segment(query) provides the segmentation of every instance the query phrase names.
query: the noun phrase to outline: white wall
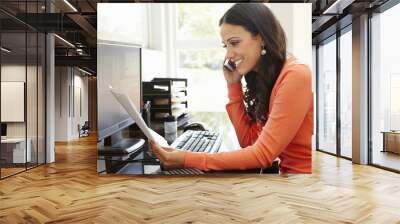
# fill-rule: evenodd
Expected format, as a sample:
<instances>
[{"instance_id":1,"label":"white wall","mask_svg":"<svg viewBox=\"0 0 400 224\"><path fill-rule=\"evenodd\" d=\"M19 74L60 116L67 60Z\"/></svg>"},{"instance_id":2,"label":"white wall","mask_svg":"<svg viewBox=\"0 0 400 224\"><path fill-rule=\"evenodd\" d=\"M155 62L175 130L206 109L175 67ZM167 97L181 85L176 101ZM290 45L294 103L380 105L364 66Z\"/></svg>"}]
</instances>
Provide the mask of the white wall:
<instances>
[{"instance_id":1,"label":"white wall","mask_svg":"<svg viewBox=\"0 0 400 224\"><path fill-rule=\"evenodd\" d=\"M285 32L287 40L287 51L291 53L301 61L312 67L312 23L311 3L295 3L291 4L285 3L273 3L271 4L266 4L271 10L279 21Z\"/></svg>"},{"instance_id":2,"label":"white wall","mask_svg":"<svg viewBox=\"0 0 400 224\"><path fill-rule=\"evenodd\" d=\"M56 67L55 70L55 141L68 141L69 124L68 126L69 108L69 104L68 100L69 100L68 90L70 81L70 76L68 76L68 67Z\"/></svg>"},{"instance_id":3,"label":"white wall","mask_svg":"<svg viewBox=\"0 0 400 224\"><path fill-rule=\"evenodd\" d=\"M74 97L74 104L75 104L74 108L75 112L73 113L71 136L72 134L73 138L79 138L78 128L77 130L78 124L81 126L83 125L85 121L88 121L88 77L86 76L82 76L78 73L77 75L76 72L78 70L75 70L74 80L74 84L75 90L73 94L76 94L72 97ZM77 90L80 90L80 99L78 98L78 94ZM79 108L79 103L80 105L81 108ZM80 100L82 102L77 102ZM81 112L78 110L81 109Z\"/></svg>"},{"instance_id":4,"label":"white wall","mask_svg":"<svg viewBox=\"0 0 400 224\"><path fill-rule=\"evenodd\" d=\"M55 119L55 141L67 141L79 138L78 128L78 124L83 125L88 119L88 78L81 75L84 74L75 68L67 67L56 67L55 72L56 75L55 80ZM80 113L78 104L82 106L82 115ZM81 93L78 93L79 89ZM79 103L79 97L81 101Z\"/></svg>"},{"instance_id":5,"label":"white wall","mask_svg":"<svg viewBox=\"0 0 400 224\"><path fill-rule=\"evenodd\" d=\"M311 24L312 18L312 10L311 12L312 4L310 3L300 3L302 4L296 3L298 4L293 4L293 16L292 20L293 24L292 42L293 47L292 52L295 56L305 63L311 67L312 65L312 22Z\"/></svg>"},{"instance_id":6,"label":"white wall","mask_svg":"<svg viewBox=\"0 0 400 224\"><path fill-rule=\"evenodd\" d=\"M151 48L149 49L164 51L166 50L166 27L164 24L165 20L166 22L165 14L166 14L165 10L166 4L148 4L147 10L148 10L147 18L148 24L147 30L148 32L148 39L146 47ZM158 15L159 16L154 16L154 15Z\"/></svg>"},{"instance_id":7,"label":"white wall","mask_svg":"<svg viewBox=\"0 0 400 224\"><path fill-rule=\"evenodd\" d=\"M147 15L148 19L148 25L147 29L148 33L148 39L146 47L149 51L145 52L142 52L142 57L144 54L144 61L142 61L142 70L144 75L142 77L143 81L148 81L156 75L150 74L155 72L163 75L157 77L169 77L172 71L171 64L173 62L168 56L171 49L170 30L168 27L170 27L170 17L168 17L167 4L163 3L164 4L148 4L148 11ZM156 56L157 61L152 65L147 58L151 58L153 55ZM152 71L155 69L157 71Z\"/></svg>"},{"instance_id":8,"label":"white wall","mask_svg":"<svg viewBox=\"0 0 400 224\"><path fill-rule=\"evenodd\" d=\"M264 4L267 5L279 21L281 25L285 32L287 40L287 51L292 52L293 52L293 48L294 42L293 44L294 39L292 37L294 34L294 12L294 4L269 3Z\"/></svg>"},{"instance_id":9,"label":"white wall","mask_svg":"<svg viewBox=\"0 0 400 224\"><path fill-rule=\"evenodd\" d=\"M7 122L7 137L12 138L24 138L26 135L29 140L31 151L32 161L36 162L36 158L38 158L40 163L44 163L44 153L45 148L44 135L45 131L44 130L45 120L43 109L44 111L44 92L45 94L43 75L41 66L35 66L13 63L15 64L2 64L1 71L2 81L19 82L24 82L26 89L26 98L24 101L20 112L24 114L26 113L26 120L22 122ZM0 110L12 110L11 108L3 107ZM6 111L12 113L14 111ZM2 97L8 97L3 95Z\"/></svg>"},{"instance_id":10,"label":"white wall","mask_svg":"<svg viewBox=\"0 0 400 224\"><path fill-rule=\"evenodd\" d=\"M317 104L316 93L317 93L316 89L317 85L316 80L317 62L316 53L317 50L315 45L313 45L312 48L312 86L314 105L314 133L312 137L312 149L315 150L316 150L316 124L317 126L316 117L316 112Z\"/></svg>"},{"instance_id":11,"label":"white wall","mask_svg":"<svg viewBox=\"0 0 400 224\"><path fill-rule=\"evenodd\" d=\"M168 75L167 70L165 53L163 51L159 50L146 49L142 49L141 54L141 59L142 81L150 81L155 77L167 77Z\"/></svg>"},{"instance_id":12,"label":"white wall","mask_svg":"<svg viewBox=\"0 0 400 224\"><path fill-rule=\"evenodd\" d=\"M32 74L35 68L31 66L25 67L25 65L21 65L15 64L14 65L10 64L11 65L2 65L1 68L1 80L4 81L11 81L26 82L25 75L26 77L26 68L28 72L28 74ZM25 126L26 126L25 122L9 122L11 123L7 123L7 136L10 137L25 137ZM1 110L7 110L7 108L1 108ZM33 95L28 93L27 96Z\"/></svg>"}]
</instances>

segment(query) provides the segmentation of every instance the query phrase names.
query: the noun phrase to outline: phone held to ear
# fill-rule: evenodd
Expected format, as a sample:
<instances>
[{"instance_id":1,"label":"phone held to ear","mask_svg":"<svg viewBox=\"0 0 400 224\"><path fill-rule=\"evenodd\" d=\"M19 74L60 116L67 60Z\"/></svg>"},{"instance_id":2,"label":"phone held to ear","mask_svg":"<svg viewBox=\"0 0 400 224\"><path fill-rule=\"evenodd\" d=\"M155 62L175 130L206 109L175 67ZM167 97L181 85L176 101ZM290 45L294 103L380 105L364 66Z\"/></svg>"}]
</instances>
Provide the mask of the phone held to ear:
<instances>
[{"instance_id":1,"label":"phone held to ear","mask_svg":"<svg viewBox=\"0 0 400 224\"><path fill-rule=\"evenodd\" d=\"M236 65L232 60L228 59L226 59L224 63L224 67L231 72L232 72L236 69Z\"/></svg>"}]
</instances>

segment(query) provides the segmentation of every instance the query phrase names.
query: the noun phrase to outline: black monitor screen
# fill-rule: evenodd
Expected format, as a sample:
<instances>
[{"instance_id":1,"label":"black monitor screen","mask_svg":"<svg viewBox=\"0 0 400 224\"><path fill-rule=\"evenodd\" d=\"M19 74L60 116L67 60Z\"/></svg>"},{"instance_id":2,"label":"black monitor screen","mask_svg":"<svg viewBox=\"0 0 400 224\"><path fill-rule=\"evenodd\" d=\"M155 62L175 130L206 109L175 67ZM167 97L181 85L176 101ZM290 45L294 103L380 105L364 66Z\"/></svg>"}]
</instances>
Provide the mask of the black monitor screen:
<instances>
[{"instance_id":1,"label":"black monitor screen","mask_svg":"<svg viewBox=\"0 0 400 224\"><path fill-rule=\"evenodd\" d=\"M7 136L7 124L3 123L1 123L1 136Z\"/></svg>"}]
</instances>

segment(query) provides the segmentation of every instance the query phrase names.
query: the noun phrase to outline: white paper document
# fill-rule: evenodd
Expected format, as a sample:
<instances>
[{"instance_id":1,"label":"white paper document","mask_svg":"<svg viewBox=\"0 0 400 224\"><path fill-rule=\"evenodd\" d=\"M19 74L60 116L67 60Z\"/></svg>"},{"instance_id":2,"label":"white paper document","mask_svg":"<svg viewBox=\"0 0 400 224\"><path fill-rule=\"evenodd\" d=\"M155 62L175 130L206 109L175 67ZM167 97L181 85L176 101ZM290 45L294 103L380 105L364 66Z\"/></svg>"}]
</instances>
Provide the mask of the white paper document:
<instances>
[{"instance_id":1,"label":"white paper document","mask_svg":"<svg viewBox=\"0 0 400 224\"><path fill-rule=\"evenodd\" d=\"M156 142L161 146L165 147L169 147L169 145L165 139L160 135L148 127L144 121L141 115L133 103L125 93L121 93L111 87L110 86L110 90L113 95L122 106L135 121L136 123L148 139L152 140Z\"/></svg>"}]
</instances>

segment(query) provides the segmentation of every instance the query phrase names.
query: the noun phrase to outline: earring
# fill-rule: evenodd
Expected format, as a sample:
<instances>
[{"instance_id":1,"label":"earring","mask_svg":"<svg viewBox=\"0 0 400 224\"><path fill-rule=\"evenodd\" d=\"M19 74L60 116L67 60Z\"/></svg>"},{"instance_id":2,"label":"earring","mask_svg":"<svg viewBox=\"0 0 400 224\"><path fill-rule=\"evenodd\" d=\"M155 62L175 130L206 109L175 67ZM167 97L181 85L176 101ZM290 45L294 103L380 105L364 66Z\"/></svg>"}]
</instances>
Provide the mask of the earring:
<instances>
[{"instance_id":1,"label":"earring","mask_svg":"<svg viewBox=\"0 0 400 224\"><path fill-rule=\"evenodd\" d=\"M264 47L263 45L261 52L262 57L263 56L266 55L267 52L265 48Z\"/></svg>"}]
</instances>

